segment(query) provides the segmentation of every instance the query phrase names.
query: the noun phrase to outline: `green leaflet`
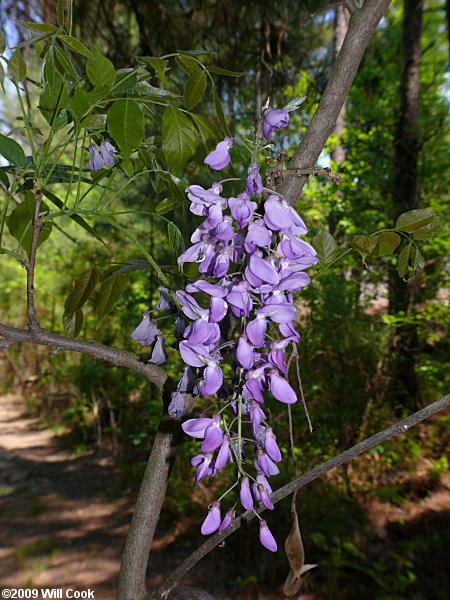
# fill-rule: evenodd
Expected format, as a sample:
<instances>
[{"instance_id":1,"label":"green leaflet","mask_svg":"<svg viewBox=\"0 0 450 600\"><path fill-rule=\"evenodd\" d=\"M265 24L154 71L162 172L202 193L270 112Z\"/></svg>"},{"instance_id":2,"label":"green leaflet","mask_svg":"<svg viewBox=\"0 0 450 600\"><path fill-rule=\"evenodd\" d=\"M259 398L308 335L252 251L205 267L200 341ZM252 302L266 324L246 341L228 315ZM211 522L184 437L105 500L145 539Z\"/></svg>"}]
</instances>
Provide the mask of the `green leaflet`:
<instances>
[{"instance_id":1,"label":"green leaflet","mask_svg":"<svg viewBox=\"0 0 450 600\"><path fill-rule=\"evenodd\" d=\"M181 110L172 106L168 106L163 114L162 131L162 145L165 158L170 169L176 176L181 176L185 166L194 155L197 147L196 140L196 133L193 124Z\"/></svg>"},{"instance_id":2,"label":"green leaflet","mask_svg":"<svg viewBox=\"0 0 450 600\"><path fill-rule=\"evenodd\" d=\"M144 119L142 111L138 103L130 99L122 99L113 103L108 111L107 118L107 123L109 134L115 141L123 153L124 158L129 158L132 152L139 147L142 141L144 132Z\"/></svg>"}]
</instances>

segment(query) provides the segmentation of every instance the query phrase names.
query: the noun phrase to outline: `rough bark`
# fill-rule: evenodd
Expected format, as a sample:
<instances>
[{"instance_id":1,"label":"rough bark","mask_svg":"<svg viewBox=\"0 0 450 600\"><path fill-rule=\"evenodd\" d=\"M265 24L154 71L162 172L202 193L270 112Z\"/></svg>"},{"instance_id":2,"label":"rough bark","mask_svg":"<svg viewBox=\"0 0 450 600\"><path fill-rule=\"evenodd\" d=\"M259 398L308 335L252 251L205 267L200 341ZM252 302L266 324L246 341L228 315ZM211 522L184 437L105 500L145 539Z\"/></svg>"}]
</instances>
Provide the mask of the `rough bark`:
<instances>
[{"instance_id":1,"label":"rough bark","mask_svg":"<svg viewBox=\"0 0 450 600\"><path fill-rule=\"evenodd\" d=\"M311 167L315 164L329 136L333 129L350 88L365 50L380 20L388 7L390 0L366 0L363 6L354 10L350 20L347 34L337 60L333 64L328 82L317 109L305 134L300 144L289 163L289 168L298 169ZM289 178L279 189L280 193L288 199L294 205L307 180L307 176Z\"/></svg>"},{"instance_id":2,"label":"rough bark","mask_svg":"<svg viewBox=\"0 0 450 600\"><path fill-rule=\"evenodd\" d=\"M419 132L418 126L420 74L420 46L422 23L423 0L405 0L400 55L400 107L395 142L395 155L392 196L394 221L404 212L416 209L418 205L419 188L418 179ZM420 404L419 384L415 369L415 351L418 345L417 329L414 323L403 323L396 328L392 342L391 367L391 397L395 406L413 408ZM396 272L390 271L390 313L409 315L415 300L413 282L405 282L399 278Z\"/></svg>"}]
</instances>

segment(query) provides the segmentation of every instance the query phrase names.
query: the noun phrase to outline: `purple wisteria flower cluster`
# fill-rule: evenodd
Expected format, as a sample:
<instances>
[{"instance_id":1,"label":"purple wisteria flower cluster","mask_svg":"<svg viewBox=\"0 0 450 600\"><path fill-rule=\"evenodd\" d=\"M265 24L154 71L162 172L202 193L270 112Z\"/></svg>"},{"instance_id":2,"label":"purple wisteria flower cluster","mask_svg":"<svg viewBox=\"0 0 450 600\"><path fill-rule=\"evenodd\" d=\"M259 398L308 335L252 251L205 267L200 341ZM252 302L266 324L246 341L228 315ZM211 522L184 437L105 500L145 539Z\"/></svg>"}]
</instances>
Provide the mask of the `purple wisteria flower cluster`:
<instances>
[{"instance_id":1,"label":"purple wisteria flower cluster","mask_svg":"<svg viewBox=\"0 0 450 600\"><path fill-rule=\"evenodd\" d=\"M300 340L295 324L296 310L292 294L309 284L311 278L303 271L318 262L314 248L300 237L308 232L303 220L283 197L276 193L264 190L257 162L249 166L245 189L235 197L224 197L222 183L213 183L209 190L194 184L187 188L191 212L205 218L191 236L192 245L178 259L179 264L197 262L201 279L176 292L176 298L189 323L179 340L179 352L186 366L169 410L176 415L184 409L182 393L196 391L201 396L216 395L220 409L210 417L191 418L181 425L185 433L201 442L200 451L190 462L196 468L195 485L207 476L214 476L229 463L236 463L240 503L245 510L252 510L255 502L261 501L268 510L275 508L270 498L272 491L268 479L279 473L278 463L283 459L273 429L267 422L263 404L272 397L281 403L292 404L298 400L289 382L286 355L289 345ZM236 506L231 507L222 519L220 502L228 492L212 504L200 530L204 535L225 529L234 518ZM213 170L221 170L229 164L233 139L225 138L204 160ZM263 135L268 139L271 132L286 125L289 118L287 110L268 110L263 125ZM269 550L276 551L277 544L264 519L260 521L260 541ZM226 338L230 315L240 323L240 333L231 340ZM253 458L253 475L245 464ZM251 432L244 437L243 431L246 426Z\"/></svg>"}]
</instances>

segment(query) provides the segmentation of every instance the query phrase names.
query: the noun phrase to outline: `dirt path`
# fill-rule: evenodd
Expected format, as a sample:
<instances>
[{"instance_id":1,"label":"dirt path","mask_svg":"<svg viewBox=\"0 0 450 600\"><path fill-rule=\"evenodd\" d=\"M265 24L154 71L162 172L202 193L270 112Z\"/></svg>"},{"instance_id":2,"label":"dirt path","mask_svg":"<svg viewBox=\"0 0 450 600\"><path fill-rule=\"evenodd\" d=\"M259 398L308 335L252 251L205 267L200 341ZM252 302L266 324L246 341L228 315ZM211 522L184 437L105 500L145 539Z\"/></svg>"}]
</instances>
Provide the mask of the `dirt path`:
<instances>
[{"instance_id":1,"label":"dirt path","mask_svg":"<svg viewBox=\"0 0 450 600\"><path fill-rule=\"evenodd\" d=\"M33 587L37 588L56 587L96 590L96 600L110 600L114 598L121 550L125 537L131 509L130 499L117 498L117 475L106 459L102 461L88 455L77 456L61 449L56 436L51 430L39 428L37 419L24 416L24 408L19 399L12 395L0 397L0 586L14 588Z\"/></svg>"}]
</instances>

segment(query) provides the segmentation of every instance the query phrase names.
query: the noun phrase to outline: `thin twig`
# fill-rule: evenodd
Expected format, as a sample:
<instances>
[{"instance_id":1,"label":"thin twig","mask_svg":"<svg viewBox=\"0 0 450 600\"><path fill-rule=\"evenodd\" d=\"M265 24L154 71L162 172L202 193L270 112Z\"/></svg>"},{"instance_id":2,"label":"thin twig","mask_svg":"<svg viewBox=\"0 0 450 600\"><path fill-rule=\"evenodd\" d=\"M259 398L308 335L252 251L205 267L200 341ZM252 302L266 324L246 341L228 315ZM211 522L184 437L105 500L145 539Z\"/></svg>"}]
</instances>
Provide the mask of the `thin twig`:
<instances>
[{"instance_id":1,"label":"thin twig","mask_svg":"<svg viewBox=\"0 0 450 600\"><path fill-rule=\"evenodd\" d=\"M349 449L317 466L307 473L297 478L276 491L271 495L271 499L274 504L328 472L362 454L390 438L400 434L404 434L413 426L444 409L450 405L450 394L449 394L417 412L372 436ZM254 511L247 511L234 519L228 528L224 531L214 535L197 549L184 561L177 567L163 585L150 596L153 600L164 600L180 579L184 576L205 556L243 525L255 517ZM258 515L267 509L261 504L256 510Z\"/></svg>"},{"instance_id":2,"label":"thin twig","mask_svg":"<svg viewBox=\"0 0 450 600\"><path fill-rule=\"evenodd\" d=\"M25 264L27 275L27 309L26 309L28 325L31 331L36 331L41 328L37 319L35 304L34 275L39 234L41 230L41 224L39 220L40 211L42 200L42 189L37 189L35 193L35 209L33 223L33 229L31 247L29 259Z\"/></svg>"},{"instance_id":3,"label":"thin twig","mask_svg":"<svg viewBox=\"0 0 450 600\"><path fill-rule=\"evenodd\" d=\"M312 433L313 429L308 409L306 403L303 390L301 377L300 373L299 358L298 350L296 344L294 344L294 348L296 368L297 379L302 403L304 408L305 414L307 419L310 432Z\"/></svg>"},{"instance_id":4,"label":"thin twig","mask_svg":"<svg viewBox=\"0 0 450 600\"><path fill-rule=\"evenodd\" d=\"M346 5L346 2L343 0L342 1L336 2L333 3L321 8L314 12L310 14L301 22L299 27L299 31L303 31L302 30L305 26L307 24L317 16L322 13L337 7L343 4Z\"/></svg>"}]
</instances>

